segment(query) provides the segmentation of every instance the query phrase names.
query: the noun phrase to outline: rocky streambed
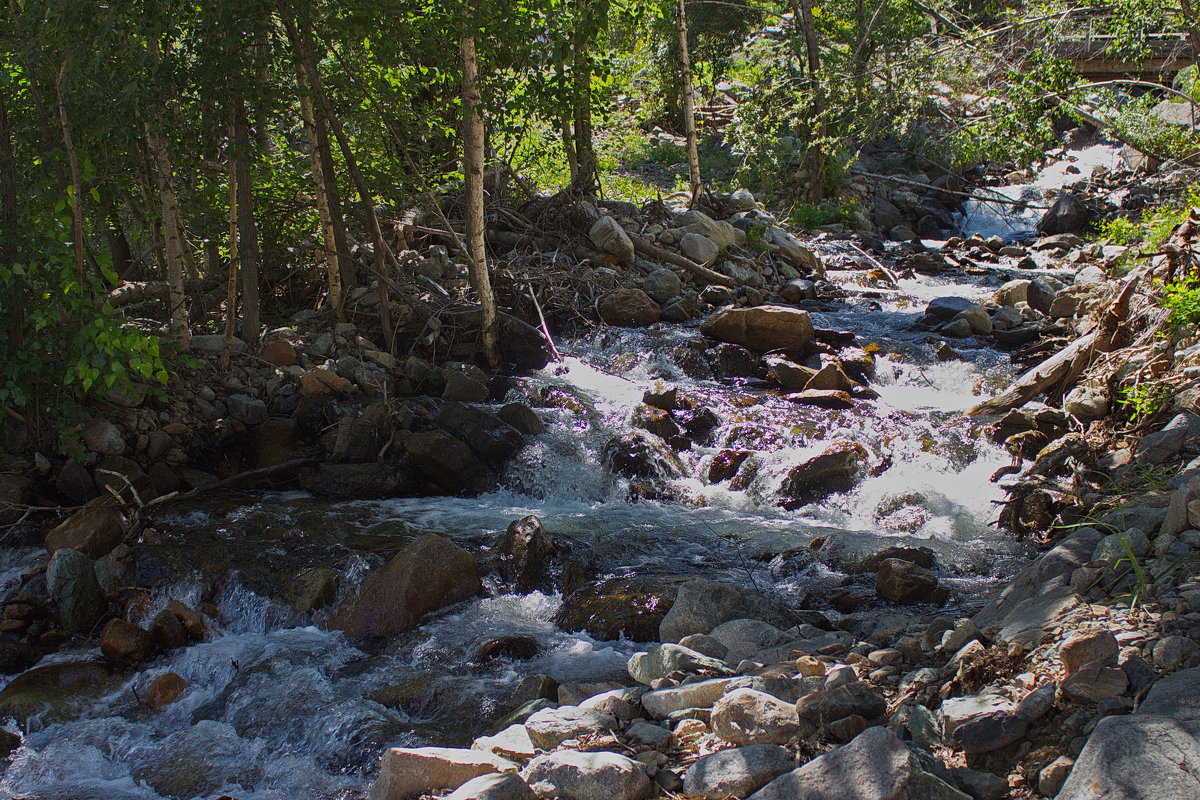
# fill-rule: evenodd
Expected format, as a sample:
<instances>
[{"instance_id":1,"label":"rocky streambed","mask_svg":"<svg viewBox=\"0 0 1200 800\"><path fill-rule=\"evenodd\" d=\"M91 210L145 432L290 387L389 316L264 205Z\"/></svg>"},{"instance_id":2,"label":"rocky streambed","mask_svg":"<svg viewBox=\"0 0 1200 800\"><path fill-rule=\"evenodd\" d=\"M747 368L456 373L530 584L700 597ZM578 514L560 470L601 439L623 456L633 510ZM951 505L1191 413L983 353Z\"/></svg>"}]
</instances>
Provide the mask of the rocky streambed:
<instances>
[{"instance_id":1,"label":"rocky streambed","mask_svg":"<svg viewBox=\"0 0 1200 800\"><path fill-rule=\"evenodd\" d=\"M657 266L592 274L609 285L597 307L613 327L557 343L564 359L510 378L486 375L475 366L392 359L352 326L275 338L260 355L286 365L248 368L219 392L197 388L189 421L87 425L83 437L97 456L88 470L54 467L62 491L112 479L117 489L201 485L228 461L300 482L301 491L209 493L162 508L127 544L129 518L103 503L86 508L46 538L4 548L4 668L12 677L0 694L11 750L0 788L16 797L177 798L412 797L458 790L454 797L628 797L664 792L700 797L835 797L862 775L860 798L1054 795L1100 719L1132 710L1162 666L1188 657L1170 617L1149 637L1143 609L1117 611L1099 602L1126 592L1130 581L1102 581L1116 541L1086 528L1023 571L1035 549L991 527L1002 492L995 482L1072 424L1060 409L1015 411L995 425L965 413L1007 385L1020 363L1088 317L1108 290L1107 255L1060 234L1031 248L997 237L902 245L824 236L809 247L780 232L759 260L725 268L739 285L689 287ZM700 261L703 248L752 213L742 209L724 222L692 213L660 226L658 241ZM1182 528L1144 548L1143 559L1180 557L1190 534ZM611 224L593 229L595 247L624 248ZM1191 586L1176 572L1175 595L1187 606Z\"/></svg>"}]
</instances>

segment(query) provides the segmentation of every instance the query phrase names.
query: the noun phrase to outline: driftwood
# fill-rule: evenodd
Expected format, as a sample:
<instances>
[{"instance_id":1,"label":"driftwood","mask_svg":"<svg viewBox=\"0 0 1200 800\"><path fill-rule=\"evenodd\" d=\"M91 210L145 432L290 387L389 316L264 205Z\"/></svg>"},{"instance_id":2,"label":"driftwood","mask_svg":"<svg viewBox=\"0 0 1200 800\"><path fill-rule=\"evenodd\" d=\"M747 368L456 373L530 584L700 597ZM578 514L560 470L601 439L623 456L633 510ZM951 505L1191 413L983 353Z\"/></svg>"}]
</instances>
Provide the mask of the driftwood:
<instances>
[{"instance_id":1,"label":"driftwood","mask_svg":"<svg viewBox=\"0 0 1200 800\"><path fill-rule=\"evenodd\" d=\"M1097 326L1091 331L1021 375L1009 389L970 410L972 415L1000 414L1021 406L1043 392L1053 389L1060 395L1065 393L1075 384L1092 361L1095 355L1112 351L1117 345L1118 334L1129 312L1129 300L1145 269L1134 272L1126 278L1117 294L1101 313Z\"/></svg>"},{"instance_id":2,"label":"driftwood","mask_svg":"<svg viewBox=\"0 0 1200 800\"><path fill-rule=\"evenodd\" d=\"M732 288L736 288L738 284L734 279L696 263L683 256L656 245L638 234L630 233L629 236L633 243L636 251L642 254L684 269L712 284L717 284Z\"/></svg>"},{"instance_id":3,"label":"driftwood","mask_svg":"<svg viewBox=\"0 0 1200 800\"><path fill-rule=\"evenodd\" d=\"M124 282L110 291L108 295L108 302L113 307L120 307L145 301L167 299L169 292L169 286L167 281L150 281L146 282ZM216 284L210 280L190 280L185 282L184 290L186 294L195 295L210 291Z\"/></svg>"}]
</instances>

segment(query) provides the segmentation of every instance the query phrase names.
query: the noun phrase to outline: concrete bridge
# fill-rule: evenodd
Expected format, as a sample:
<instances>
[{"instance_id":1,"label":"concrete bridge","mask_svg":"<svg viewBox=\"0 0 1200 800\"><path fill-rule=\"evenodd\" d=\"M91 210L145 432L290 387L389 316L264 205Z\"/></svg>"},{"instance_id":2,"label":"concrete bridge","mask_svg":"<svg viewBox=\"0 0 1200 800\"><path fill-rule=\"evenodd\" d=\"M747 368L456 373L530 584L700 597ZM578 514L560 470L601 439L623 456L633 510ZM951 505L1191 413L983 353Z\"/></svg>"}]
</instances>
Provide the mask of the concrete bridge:
<instances>
[{"instance_id":1,"label":"concrete bridge","mask_svg":"<svg viewBox=\"0 0 1200 800\"><path fill-rule=\"evenodd\" d=\"M1096 81L1130 78L1140 80L1168 80L1177 72L1196 63L1199 55L1186 35L1180 34L1155 34L1147 37L1148 54L1141 60L1126 60L1106 52L1115 40L1110 36L1090 36L1060 41L1051 49L1055 55L1070 60L1075 70L1086 79Z\"/></svg>"}]
</instances>

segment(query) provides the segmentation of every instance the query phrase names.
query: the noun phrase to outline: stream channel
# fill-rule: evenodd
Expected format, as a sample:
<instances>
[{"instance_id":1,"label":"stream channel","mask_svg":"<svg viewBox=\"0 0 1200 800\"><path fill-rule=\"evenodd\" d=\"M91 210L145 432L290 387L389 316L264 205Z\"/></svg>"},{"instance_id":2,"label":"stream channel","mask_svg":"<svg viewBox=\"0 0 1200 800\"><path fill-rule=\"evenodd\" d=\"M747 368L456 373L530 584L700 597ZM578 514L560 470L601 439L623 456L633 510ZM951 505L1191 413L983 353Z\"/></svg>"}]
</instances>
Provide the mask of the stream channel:
<instances>
[{"instance_id":1,"label":"stream channel","mask_svg":"<svg viewBox=\"0 0 1200 800\"><path fill-rule=\"evenodd\" d=\"M1006 354L967 338L953 343L964 360L938 361L929 331L913 328L931 299L951 295L984 301L1003 280L1030 274L1013 269L902 278L896 288L875 286L862 256L834 239L816 244L845 299L808 302L816 327L855 333L858 346L877 354L873 387L881 397L842 411L793 404L764 382L715 380L702 361L706 343L695 326L662 325L642 330L615 329L559 345L567 359L521 380L509 399L544 398L537 410L547 428L511 463L500 490L474 499L442 497L332 503L297 493L212 498L162 517L145 549L165 566L146 613L150 618L172 598L216 611L207 640L160 656L88 695L60 697L49 712L3 724L26 737L0 780L0 797L49 799L144 800L231 797L241 800L364 798L386 746L466 745L508 710L505 702L523 675L545 672L566 683L620 680L636 643L562 631L553 620L564 598L556 594L507 595L493 576L486 596L434 614L378 651L364 651L322 624L329 610L302 616L278 599L277 580L316 564L332 564L341 574L339 601L403 542L428 531L441 534L478 555L515 519L535 513L558 539L588 556L596 578L717 576L821 607L822 592L847 580L833 561L812 557L809 543L823 536L868 545L879 537L920 538L938 554L936 568L952 596L946 614L968 613L1028 559L1030 552L990 525L1002 492L988 477L1010 459L964 411L1001 388L1015 374ZM670 384L715 412L720 424L682 456L686 476L666 482L672 501L631 498L629 482L601 466L603 445L625 430L645 388ZM779 485L788 466L832 442L850 440L867 449L869 473L852 490L789 510L778 506ZM701 479L721 448L752 449L761 465L742 489ZM533 636L541 646L534 658L475 661L482 642L511 633ZM38 548L0 550L0 587L8 589L46 554ZM144 703L151 680L169 671L187 680L184 696L158 713ZM99 659L98 649L57 651L41 663ZM988 228L987 209L976 208L965 224ZM386 690L403 701L386 705L370 698Z\"/></svg>"}]
</instances>

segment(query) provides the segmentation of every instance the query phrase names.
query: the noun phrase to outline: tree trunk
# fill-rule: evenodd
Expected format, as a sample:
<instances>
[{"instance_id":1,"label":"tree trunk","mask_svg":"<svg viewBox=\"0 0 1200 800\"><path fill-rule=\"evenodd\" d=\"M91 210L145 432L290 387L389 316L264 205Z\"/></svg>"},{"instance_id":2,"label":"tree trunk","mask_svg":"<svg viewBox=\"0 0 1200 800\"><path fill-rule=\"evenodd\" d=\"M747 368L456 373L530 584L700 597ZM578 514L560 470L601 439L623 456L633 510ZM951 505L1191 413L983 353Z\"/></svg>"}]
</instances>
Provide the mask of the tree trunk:
<instances>
[{"instance_id":1,"label":"tree trunk","mask_svg":"<svg viewBox=\"0 0 1200 800\"><path fill-rule=\"evenodd\" d=\"M30 99L36 114L45 152L51 154L56 148L52 127L33 60L28 53L38 52L30 46L18 0L9 0L10 13L17 41L22 47L22 61L25 68ZM59 185L66 185L66 177L59 160L51 159Z\"/></svg>"},{"instance_id":2,"label":"tree trunk","mask_svg":"<svg viewBox=\"0 0 1200 800\"><path fill-rule=\"evenodd\" d=\"M221 371L228 368L232 349L237 313L237 290L240 255L239 240L239 214L238 210L240 193L238 185L240 169L231 168L229 172L229 212L228 216L229 234L229 262L226 289L226 309L223 346L220 361ZM231 117L229 127L230 143L236 141L235 124Z\"/></svg>"},{"instance_id":3,"label":"tree trunk","mask_svg":"<svg viewBox=\"0 0 1200 800\"><path fill-rule=\"evenodd\" d=\"M387 272L392 256L385 240L365 181L346 135L323 88L319 73L313 63L306 43L311 37L311 33L306 29L302 37L294 20L288 16L280 2L280 13L283 18L288 37L326 121L334 134L360 198L365 218L370 228L374 251L374 265L377 282L381 325L385 340L385 350L391 353L394 347Z\"/></svg>"},{"instance_id":4,"label":"tree trunk","mask_svg":"<svg viewBox=\"0 0 1200 800\"><path fill-rule=\"evenodd\" d=\"M575 149L578 166L574 188L589 192L593 191L598 180L596 155L594 150L591 105L592 62L588 50L593 22L592 15L592 0L580 0L575 21L572 75L573 80L574 126Z\"/></svg>"},{"instance_id":5,"label":"tree trunk","mask_svg":"<svg viewBox=\"0 0 1200 800\"><path fill-rule=\"evenodd\" d=\"M321 227L325 261L327 269L327 284L330 305L338 322L345 321L342 275L342 254L338 249L324 166L322 160L312 103L302 71L298 68L297 77L299 88L301 114L308 144L316 200Z\"/></svg>"},{"instance_id":6,"label":"tree trunk","mask_svg":"<svg viewBox=\"0 0 1200 800\"><path fill-rule=\"evenodd\" d=\"M236 231L238 237L237 246L242 292L242 340L252 344L258 341L260 335L261 305L259 287L259 252L257 232L253 206L253 187L250 166L250 155L251 145L244 101L239 98L233 102L231 130L231 178L235 175L237 220Z\"/></svg>"},{"instance_id":7,"label":"tree trunk","mask_svg":"<svg viewBox=\"0 0 1200 800\"><path fill-rule=\"evenodd\" d=\"M1194 56L1200 59L1200 16L1200 9L1195 8L1194 3L1190 0L1180 0L1180 6L1183 13L1182 18L1187 21L1185 26L1188 37L1193 49Z\"/></svg>"},{"instance_id":8,"label":"tree trunk","mask_svg":"<svg viewBox=\"0 0 1200 800\"><path fill-rule=\"evenodd\" d=\"M17 181L11 131L7 115L7 108L4 95L0 92L0 225L5 233L0 236L0 256L11 257L16 254L16 238L13 234L17 228L18 203L17 198Z\"/></svg>"},{"instance_id":9,"label":"tree trunk","mask_svg":"<svg viewBox=\"0 0 1200 800\"><path fill-rule=\"evenodd\" d=\"M814 98L811 113L814 121L813 140L809 144L806 157L809 183L808 194L810 201L819 202L823 197L824 191L822 177L825 159L822 140L825 134L825 101L822 83L819 46L815 24L812 13L812 0L791 0L794 18L800 26L804 38L808 71Z\"/></svg>"},{"instance_id":10,"label":"tree trunk","mask_svg":"<svg viewBox=\"0 0 1200 800\"><path fill-rule=\"evenodd\" d=\"M155 172L159 192L167 268L170 331L186 345L190 337L183 281L184 270L183 243L179 222L179 210L174 188L172 169L165 141L147 125L145 131L148 149L154 162Z\"/></svg>"},{"instance_id":11,"label":"tree trunk","mask_svg":"<svg viewBox=\"0 0 1200 800\"><path fill-rule=\"evenodd\" d=\"M55 83L62 140L67 155L70 175L70 193L71 197L73 250L80 295L85 297L88 292L88 284L85 266L85 244L82 203L83 190L77 153L74 144L63 92L63 80L69 62L64 59L57 74Z\"/></svg>"},{"instance_id":12,"label":"tree trunk","mask_svg":"<svg viewBox=\"0 0 1200 800\"><path fill-rule=\"evenodd\" d=\"M340 260L341 270L340 274L343 291L347 291L359 285L357 267L350 255L350 246L345 224L345 208L338 182L336 168L333 158L327 126L323 117L319 114L315 114L314 119L317 135L318 145L329 204L336 250Z\"/></svg>"},{"instance_id":13,"label":"tree trunk","mask_svg":"<svg viewBox=\"0 0 1200 800\"><path fill-rule=\"evenodd\" d=\"M688 33L685 0L677 0L677 19L682 89L683 110L687 147L687 155L692 203L695 203L700 189L701 179L694 105L694 91L688 45Z\"/></svg>"},{"instance_id":14,"label":"tree trunk","mask_svg":"<svg viewBox=\"0 0 1200 800\"><path fill-rule=\"evenodd\" d=\"M485 135L480 109L481 102L474 21L470 2L465 2L463 9L461 48L463 67L463 164L465 180L465 235L471 283L481 303L481 331L484 355L489 365L494 368L500 364L497 328L496 304L491 285L486 251L483 178Z\"/></svg>"}]
</instances>

